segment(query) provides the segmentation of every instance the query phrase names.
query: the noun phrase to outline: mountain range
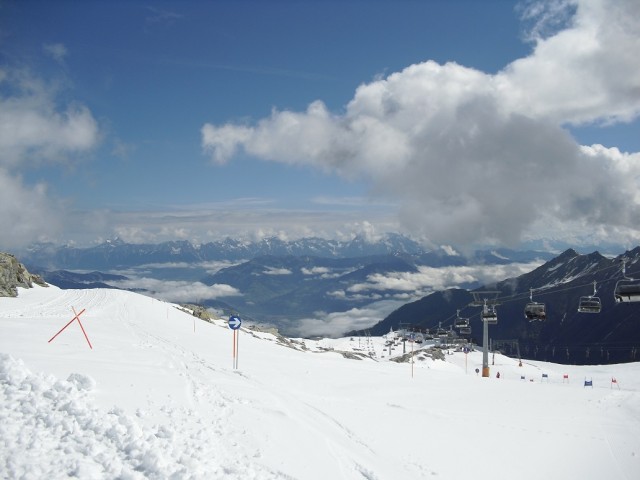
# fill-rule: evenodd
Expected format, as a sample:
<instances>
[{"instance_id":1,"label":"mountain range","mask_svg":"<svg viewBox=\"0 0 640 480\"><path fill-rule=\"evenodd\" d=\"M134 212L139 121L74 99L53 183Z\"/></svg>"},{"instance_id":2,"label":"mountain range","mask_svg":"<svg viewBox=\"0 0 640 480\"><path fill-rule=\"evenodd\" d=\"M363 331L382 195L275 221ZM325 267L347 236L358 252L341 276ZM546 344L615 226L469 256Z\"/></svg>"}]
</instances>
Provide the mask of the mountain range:
<instances>
[{"instance_id":1,"label":"mountain range","mask_svg":"<svg viewBox=\"0 0 640 480\"><path fill-rule=\"evenodd\" d=\"M360 235L348 241L343 241L313 237L290 241L283 240L277 237L270 237L254 242L227 238L223 240L199 244L194 244L188 241L172 241L155 244L134 244L125 242L117 238L92 247L60 246L48 243L41 243L30 246L22 256L26 262L44 268L109 270L149 264L186 262L190 264L209 261L242 261L264 255L283 256L314 256L326 258L342 258L402 253L407 254L423 254L428 252L418 243L402 235L388 234L378 240L369 241Z\"/></svg>"}]
</instances>

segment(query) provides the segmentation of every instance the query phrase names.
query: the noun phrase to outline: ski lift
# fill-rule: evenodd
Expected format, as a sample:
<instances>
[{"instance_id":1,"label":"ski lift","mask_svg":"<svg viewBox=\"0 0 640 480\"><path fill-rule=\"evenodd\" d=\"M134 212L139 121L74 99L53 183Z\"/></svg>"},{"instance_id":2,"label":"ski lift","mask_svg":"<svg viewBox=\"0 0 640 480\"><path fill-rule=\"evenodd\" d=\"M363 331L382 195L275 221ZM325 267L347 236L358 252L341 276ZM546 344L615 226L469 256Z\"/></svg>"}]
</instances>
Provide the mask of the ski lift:
<instances>
[{"instance_id":1,"label":"ski lift","mask_svg":"<svg viewBox=\"0 0 640 480\"><path fill-rule=\"evenodd\" d=\"M455 328L459 329L460 328L468 327L469 325L469 319L467 318L459 318L455 320Z\"/></svg>"},{"instance_id":2,"label":"ski lift","mask_svg":"<svg viewBox=\"0 0 640 480\"><path fill-rule=\"evenodd\" d=\"M600 313L601 309L601 303L600 298L595 296L596 294L596 282L594 279L593 283L594 293L590 296L584 296L580 297L578 308L578 313Z\"/></svg>"},{"instance_id":3,"label":"ski lift","mask_svg":"<svg viewBox=\"0 0 640 480\"><path fill-rule=\"evenodd\" d=\"M459 329L460 336L461 335L471 335L472 332L471 327L467 326L468 327L463 327Z\"/></svg>"},{"instance_id":4,"label":"ski lift","mask_svg":"<svg viewBox=\"0 0 640 480\"><path fill-rule=\"evenodd\" d=\"M544 303L534 302L532 298L533 288L530 288L530 302L525 307L524 312L525 318L531 321L541 321L546 320L546 309Z\"/></svg>"},{"instance_id":5,"label":"ski lift","mask_svg":"<svg viewBox=\"0 0 640 480\"><path fill-rule=\"evenodd\" d=\"M498 323L496 307L493 305L487 305L486 302L483 307L482 316L482 320L488 324L494 325Z\"/></svg>"},{"instance_id":6,"label":"ski lift","mask_svg":"<svg viewBox=\"0 0 640 480\"><path fill-rule=\"evenodd\" d=\"M626 276L625 268L626 260L623 259L622 273L623 277L622 279L617 281L614 291L614 296L616 303L640 302L640 281Z\"/></svg>"},{"instance_id":7,"label":"ski lift","mask_svg":"<svg viewBox=\"0 0 640 480\"><path fill-rule=\"evenodd\" d=\"M456 329L460 329L464 328L469 327L469 319L467 318L461 318L459 315L460 310L457 310L457 317L454 322L454 325ZM462 332L463 331L459 332L462 333Z\"/></svg>"},{"instance_id":8,"label":"ski lift","mask_svg":"<svg viewBox=\"0 0 640 480\"><path fill-rule=\"evenodd\" d=\"M446 338L447 337L449 333L448 330L447 330L443 328L438 328L436 331L436 337L442 338Z\"/></svg>"}]
</instances>

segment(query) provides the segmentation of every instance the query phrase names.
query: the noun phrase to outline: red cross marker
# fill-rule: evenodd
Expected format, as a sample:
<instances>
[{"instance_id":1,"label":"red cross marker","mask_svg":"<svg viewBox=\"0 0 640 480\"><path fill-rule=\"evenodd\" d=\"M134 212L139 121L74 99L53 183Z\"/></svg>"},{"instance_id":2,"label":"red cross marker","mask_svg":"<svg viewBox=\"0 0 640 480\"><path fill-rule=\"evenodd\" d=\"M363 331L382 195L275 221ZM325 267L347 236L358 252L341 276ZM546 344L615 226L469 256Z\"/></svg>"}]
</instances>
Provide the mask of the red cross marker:
<instances>
[{"instance_id":1,"label":"red cross marker","mask_svg":"<svg viewBox=\"0 0 640 480\"><path fill-rule=\"evenodd\" d=\"M92 346L87 335L79 318L81 314L85 312L85 309L83 309L78 313L77 314L74 307L72 307L72 309L75 315L66 325L51 338L48 342L49 343L54 339L72 323L76 320L77 320L90 348L92 349Z\"/></svg>"}]
</instances>

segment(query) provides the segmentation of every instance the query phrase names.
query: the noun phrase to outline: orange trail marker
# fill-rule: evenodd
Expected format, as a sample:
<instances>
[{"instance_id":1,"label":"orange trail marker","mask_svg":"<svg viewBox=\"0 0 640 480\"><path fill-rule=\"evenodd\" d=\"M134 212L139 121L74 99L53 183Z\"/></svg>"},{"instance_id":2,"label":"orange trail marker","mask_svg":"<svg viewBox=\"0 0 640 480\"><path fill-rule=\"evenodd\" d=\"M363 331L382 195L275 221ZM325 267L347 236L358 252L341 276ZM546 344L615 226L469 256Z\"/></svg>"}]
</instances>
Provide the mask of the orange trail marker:
<instances>
[{"instance_id":1,"label":"orange trail marker","mask_svg":"<svg viewBox=\"0 0 640 480\"><path fill-rule=\"evenodd\" d=\"M72 323L76 320L77 320L84 335L86 340L92 350L92 346L80 320L80 315L85 312L85 309L83 309L78 313L76 313L75 308L71 307L75 315L69 322L50 339L49 339L48 343L49 343L53 340Z\"/></svg>"}]
</instances>

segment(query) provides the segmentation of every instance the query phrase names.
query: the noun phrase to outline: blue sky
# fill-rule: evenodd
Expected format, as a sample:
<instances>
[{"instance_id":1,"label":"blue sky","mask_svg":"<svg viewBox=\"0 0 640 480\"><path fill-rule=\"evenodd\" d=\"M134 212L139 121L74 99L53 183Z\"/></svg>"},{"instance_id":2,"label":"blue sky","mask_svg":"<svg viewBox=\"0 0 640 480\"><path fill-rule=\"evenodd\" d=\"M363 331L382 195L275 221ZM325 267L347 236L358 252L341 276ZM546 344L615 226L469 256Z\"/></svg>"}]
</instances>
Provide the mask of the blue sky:
<instances>
[{"instance_id":1,"label":"blue sky","mask_svg":"<svg viewBox=\"0 0 640 480\"><path fill-rule=\"evenodd\" d=\"M638 183L640 179L640 62L632 52L640 50L637 2L604 0L535 2L483 1L316 1L46 2L1 0L0 5L0 163L0 248L11 249L37 240L85 245L117 236L133 243L185 239L200 243L228 236L241 238L318 236L348 238L357 233L374 235L389 231L406 233L433 245L520 244L531 240L594 244L610 242L631 246L640 243Z\"/></svg>"}]
</instances>

